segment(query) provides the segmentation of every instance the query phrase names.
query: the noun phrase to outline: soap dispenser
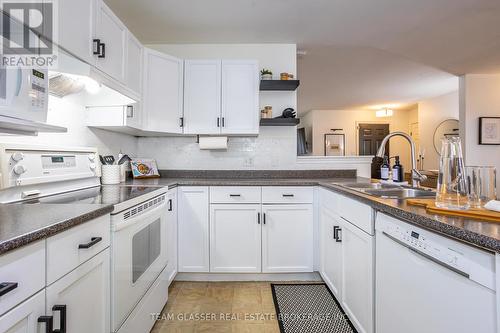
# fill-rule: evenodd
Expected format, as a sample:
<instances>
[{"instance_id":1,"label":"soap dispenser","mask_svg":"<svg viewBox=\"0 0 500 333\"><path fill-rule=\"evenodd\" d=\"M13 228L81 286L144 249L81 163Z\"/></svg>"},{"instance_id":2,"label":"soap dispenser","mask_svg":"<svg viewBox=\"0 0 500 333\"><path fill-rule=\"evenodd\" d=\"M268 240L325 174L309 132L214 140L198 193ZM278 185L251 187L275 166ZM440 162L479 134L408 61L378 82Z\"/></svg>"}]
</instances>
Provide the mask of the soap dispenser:
<instances>
[{"instance_id":1,"label":"soap dispenser","mask_svg":"<svg viewBox=\"0 0 500 333\"><path fill-rule=\"evenodd\" d=\"M404 180L404 169L402 165L400 163L400 158L399 156L395 156L395 163L392 169L392 178L394 182L403 182Z\"/></svg>"},{"instance_id":2,"label":"soap dispenser","mask_svg":"<svg viewBox=\"0 0 500 333\"><path fill-rule=\"evenodd\" d=\"M389 158L388 156L384 156L383 162L380 168L381 178L383 180L389 180L390 166L389 162Z\"/></svg>"}]
</instances>

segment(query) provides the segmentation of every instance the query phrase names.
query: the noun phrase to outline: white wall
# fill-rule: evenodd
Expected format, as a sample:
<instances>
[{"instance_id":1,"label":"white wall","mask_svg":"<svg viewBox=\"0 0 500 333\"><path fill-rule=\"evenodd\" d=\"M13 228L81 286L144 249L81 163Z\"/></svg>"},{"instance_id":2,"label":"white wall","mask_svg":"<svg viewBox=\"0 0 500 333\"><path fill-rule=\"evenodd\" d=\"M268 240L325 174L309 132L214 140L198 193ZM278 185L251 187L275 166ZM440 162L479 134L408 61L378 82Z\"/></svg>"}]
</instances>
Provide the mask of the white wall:
<instances>
[{"instance_id":1,"label":"white wall","mask_svg":"<svg viewBox=\"0 0 500 333\"><path fill-rule=\"evenodd\" d=\"M66 133L40 133L37 137L6 135L0 136L0 142L7 142L70 146L79 146L98 147L100 155L113 154L116 156L120 150L125 153L129 153L132 157L137 155L137 139L131 136L97 129L91 129L85 126L85 108L84 95L79 94L77 95L72 95L62 98L49 96L48 123L55 125L66 127L69 131Z\"/></svg>"},{"instance_id":2,"label":"white wall","mask_svg":"<svg viewBox=\"0 0 500 333\"><path fill-rule=\"evenodd\" d=\"M451 93L425 100L418 102L418 117L419 127L420 145L422 152L425 148L424 169L428 170L439 169L439 155L434 147L434 131L441 122L448 119L459 119L459 95L457 91Z\"/></svg>"},{"instance_id":3,"label":"white wall","mask_svg":"<svg viewBox=\"0 0 500 333\"><path fill-rule=\"evenodd\" d=\"M464 147L465 163L467 165L495 166L497 169L497 195L500 191L500 177L498 173L500 172L500 145L479 145L479 117L500 117L500 75L470 75L469 74L460 78L460 131Z\"/></svg>"},{"instance_id":4,"label":"white wall","mask_svg":"<svg viewBox=\"0 0 500 333\"><path fill-rule=\"evenodd\" d=\"M358 132L357 127L359 123L388 123L390 132L401 131L408 133L410 117L410 110L394 110L394 114L392 117L376 118L374 110L311 110L305 116L305 124L312 123L312 132L313 156L324 156L324 134L328 133L332 133L331 128L342 128L343 130L334 133L345 134L346 144L346 156L352 156L358 155ZM391 140L390 152L391 156L399 155L402 163L406 170L410 170L410 150L407 141L401 138L396 137Z\"/></svg>"}]
</instances>

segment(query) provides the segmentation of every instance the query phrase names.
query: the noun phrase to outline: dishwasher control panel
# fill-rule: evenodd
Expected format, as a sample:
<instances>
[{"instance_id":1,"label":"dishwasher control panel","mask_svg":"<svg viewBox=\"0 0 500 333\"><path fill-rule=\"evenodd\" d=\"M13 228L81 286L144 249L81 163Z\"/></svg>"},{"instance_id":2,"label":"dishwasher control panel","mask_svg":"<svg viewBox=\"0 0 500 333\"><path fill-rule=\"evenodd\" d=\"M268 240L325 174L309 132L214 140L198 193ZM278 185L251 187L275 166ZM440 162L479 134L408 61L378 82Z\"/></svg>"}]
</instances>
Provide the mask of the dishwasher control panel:
<instances>
[{"instance_id":1,"label":"dishwasher control panel","mask_svg":"<svg viewBox=\"0 0 500 333\"><path fill-rule=\"evenodd\" d=\"M375 228L376 230L376 237L384 237L389 239L403 247L401 250L407 249L424 259L431 261L440 266L493 290L496 290L495 271L495 255L491 253L449 238L436 233L413 225L381 213L377 213Z\"/></svg>"},{"instance_id":2,"label":"dishwasher control panel","mask_svg":"<svg viewBox=\"0 0 500 333\"><path fill-rule=\"evenodd\" d=\"M459 251L437 243L427 238L421 231L410 228L405 228L395 224L387 224L382 232L400 242L405 246L423 255L428 256L446 265L456 269L465 276L469 276L469 266L467 258L461 253Z\"/></svg>"}]
</instances>

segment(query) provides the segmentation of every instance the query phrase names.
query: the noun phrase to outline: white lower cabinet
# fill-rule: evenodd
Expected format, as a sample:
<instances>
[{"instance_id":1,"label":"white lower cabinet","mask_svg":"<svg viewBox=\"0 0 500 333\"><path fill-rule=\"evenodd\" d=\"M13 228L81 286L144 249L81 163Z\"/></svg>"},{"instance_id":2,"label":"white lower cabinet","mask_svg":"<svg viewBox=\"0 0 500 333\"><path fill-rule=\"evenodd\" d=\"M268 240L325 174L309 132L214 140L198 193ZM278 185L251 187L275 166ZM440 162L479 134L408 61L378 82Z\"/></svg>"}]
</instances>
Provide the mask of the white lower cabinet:
<instances>
[{"instance_id":1,"label":"white lower cabinet","mask_svg":"<svg viewBox=\"0 0 500 333\"><path fill-rule=\"evenodd\" d=\"M167 232L168 262L166 268L169 280L169 283L171 283L175 277L177 273L177 233L178 229L177 218L177 189L171 189L167 194Z\"/></svg>"},{"instance_id":2,"label":"white lower cabinet","mask_svg":"<svg viewBox=\"0 0 500 333\"><path fill-rule=\"evenodd\" d=\"M369 333L374 331L374 237L366 233L347 221L342 224L339 235L342 245L342 289L341 303L348 316L360 333L363 332Z\"/></svg>"},{"instance_id":3,"label":"white lower cabinet","mask_svg":"<svg viewBox=\"0 0 500 333\"><path fill-rule=\"evenodd\" d=\"M110 285L109 249L108 248L91 259L79 266L69 273L46 288L46 313L53 316L54 325L54 329L60 329L61 332L82 333L105 333L110 332L110 294L109 283Z\"/></svg>"},{"instance_id":4,"label":"white lower cabinet","mask_svg":"<svg viewBox=\"0 0 500 333\"><path fill-rule=\"evenodd\" d=\"M209 194L208 187L200 187L195 186L191 187L178 187L178 272L209 272Z\"/></svg>"},{"instance_id":5,"label":"white lower cabinet","mask_svg":"<svg viewBox=\"0 0 500 333\"><path fill-rule=\"evenodd\" d=\"M260 216L261 204L212 204L210 210L210 272L261 272L261 226Z\"/></svg>"},{"instance_id":6,"label":"white lower cabinet","mask_svg":"<svg viewBox=\"0 0 500 333\"><path fill-rule=\"evenodd\" d=\"M283 272L313 272L313 211L312 204L283 204L281 205L263 205L262 232L262 272L266 273Z\"/></svg>"},{"instance_id":7,"label":"white lower cabinet","mask_svg":"<svg viewBox=\"0 0 500 333\"><path fill-rule=\"evenodd\" d=\"M342 278L342 243L336 239L339 232L337 230L342 224L341 218L331 210L324 206L322 206L320 210L320 273L323 279L335 296L339 299L341 298Z\"/></svg>"},{"instance_id":8,"label":"white lower cabinet","mask_svg":"<svg viewBox=\"0 0 500 333\"><path fill-rule=\"evenodd\" d=\"M46 332L46 326L49 322L38 322L39 319L44 321L45 313L45 290L42 290L33 296L9 311L0 317L0 333L39 333ZM50 320L47 316L45 319Z\"/></svg>"}]
</instances>

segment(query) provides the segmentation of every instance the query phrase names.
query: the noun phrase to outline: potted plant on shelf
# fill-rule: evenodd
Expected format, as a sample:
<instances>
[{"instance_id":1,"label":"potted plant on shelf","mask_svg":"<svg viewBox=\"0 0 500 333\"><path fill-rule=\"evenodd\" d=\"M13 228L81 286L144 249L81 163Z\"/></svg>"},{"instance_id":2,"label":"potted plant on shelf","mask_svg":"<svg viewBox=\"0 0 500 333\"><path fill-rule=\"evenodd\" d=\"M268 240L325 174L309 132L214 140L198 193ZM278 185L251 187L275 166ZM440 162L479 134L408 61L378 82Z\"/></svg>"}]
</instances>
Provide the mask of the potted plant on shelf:
<instances>
[{"instance_id":1,"label":"potted plant on shelf","mask_svg":"<svg viewBox=\"0 0 500 333\"><path fill-rule=\"evenodd\" d=\"M261 79L264 80L272 80L272 73L273 75L272 71L271 71L267 69L262 69L261 72Z\"/></svg>"}]
</instances>

